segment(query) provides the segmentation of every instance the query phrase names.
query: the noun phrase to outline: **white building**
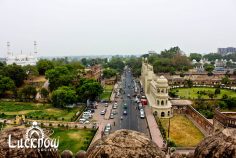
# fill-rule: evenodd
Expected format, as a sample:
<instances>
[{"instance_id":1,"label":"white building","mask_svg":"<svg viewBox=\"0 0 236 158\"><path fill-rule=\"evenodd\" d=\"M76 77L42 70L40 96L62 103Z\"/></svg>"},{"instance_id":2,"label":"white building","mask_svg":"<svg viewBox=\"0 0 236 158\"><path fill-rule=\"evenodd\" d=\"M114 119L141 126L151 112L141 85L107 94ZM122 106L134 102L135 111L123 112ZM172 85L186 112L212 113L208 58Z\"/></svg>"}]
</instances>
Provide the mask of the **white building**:
<instances>
[{"instance_id":1,"label":"white building","mask_svg":"<svg viewBox=\"0 0 236 158\"><path fill-rule=\"evenodd\" d=\"M37 45L35 41L34 44L34 50L35 48L33 55L31 53L29 54L22 54L22 53L19 55L14 55L13 52L10 52L10 43L8 42L7 44L8 50L6 58L6 64L9 65L13 64L14 63L18 65L24 66L29 65L36 65L37 61L38 61L37 56L36 45Z\"/></svg>"},{"instance_id":2,"label":"white building","mask_svg":"<svg viewBox=\"0 0 236 158\"><path fill-rule=\"evenodd\" d=\"M150 105L152 109L152 112L158 116L158 117L167 118L171 117L173 116L173 112L171 102L170 103L169 99L168 90L169 92L168 80L163 76L156 76L154 72L153 71L153 66L147 63L147 60L143 61L142 65L141 82Z\"/></svg>"}]
</instances>

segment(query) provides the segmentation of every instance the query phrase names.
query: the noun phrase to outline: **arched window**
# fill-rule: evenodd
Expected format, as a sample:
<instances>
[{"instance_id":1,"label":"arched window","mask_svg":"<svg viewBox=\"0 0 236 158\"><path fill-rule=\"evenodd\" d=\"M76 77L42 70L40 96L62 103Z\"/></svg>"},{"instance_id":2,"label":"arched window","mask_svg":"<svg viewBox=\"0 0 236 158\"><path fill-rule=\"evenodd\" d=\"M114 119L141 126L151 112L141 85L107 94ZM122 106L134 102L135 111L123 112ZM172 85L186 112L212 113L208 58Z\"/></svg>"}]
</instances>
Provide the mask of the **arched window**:
<instances>
[{"instance_id":1,"label":"arched window","mask_svg":"<svg viewBox=\"0 0 236 158\"><path fill-rule=\"evenodd\" d=\"M158 93L160 93L160 89L158 87L157 92Z\"/></svg>"},{"instance_id":2,"label":"arched window","mask_svg":"<svg viewBox=\"0 0 236 158\"><path fill-rule=\"evenodd\" d=\"M160 105L160 101L158 99L157 101L157 105Z\"/></svg>"},{"instance_id":3,"label":"arched window","mask_svg":"<svg viewBox=\"0 0 236 158\"><path fill-rule=\"evenodd\" d=\"M154 113L154 116L157 116L158 114L158 112L156 110Z\"/></svg>"},{"instance_id":4,"label":"arched window","mask_svg":"<svg viewBox=\"0 0 236 158\"><path fill-rule=\"evenodd\" d=\"M164 105L164 101L162 99L161 104L162 105Z\"/></svg>"},{"instance_id":5,"label":"arched window","mask_svg":"<svg viewBox=\"0 0 236 158\"><path fill-rule=\"evenodd\" d=\"M163 90L162 88L161 93L164 93L164 89Z\"/></svg>"},{"instance_id":6,"label":"arched window","mask_svg":"<svg viewBox=\"0 0 236 158\"><path fill-rule=\"evenodd\" d=\"M161 117L165 117L165 113L163 112L161 112Z\"/></svg>"},{"instance_id":7,"label":"arched window","mask_svg":"<svg viewBox=\"0 0 236 158\"><path fill-rule=\"evenodd\" d=\"M168 111L168 116L170 116L170 111Z\"/></svg>"},{"instance_id":8,"label":"arched window","mask_svg":"<svg viewBox=\"0 0 236 158\"><path fill-rule=\"evenodd\" d=\"M167 99L166 101L166 106L167 104Z\"/></svg>"}]
</instances>

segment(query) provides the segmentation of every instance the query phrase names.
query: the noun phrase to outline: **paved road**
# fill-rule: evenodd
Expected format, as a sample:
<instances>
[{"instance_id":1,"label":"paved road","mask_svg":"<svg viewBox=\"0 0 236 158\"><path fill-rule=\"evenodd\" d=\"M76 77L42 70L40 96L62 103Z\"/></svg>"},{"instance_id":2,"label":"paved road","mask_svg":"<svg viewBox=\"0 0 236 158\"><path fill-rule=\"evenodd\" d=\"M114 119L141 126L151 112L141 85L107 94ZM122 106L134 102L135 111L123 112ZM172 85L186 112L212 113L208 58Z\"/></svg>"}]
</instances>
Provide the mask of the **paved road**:
<instances>
[{"instance_id":1,"label":"paved road","mask_svg":"<svg viewBox=\"0 0 236 158\"><path fill-rule=\"evenodd\" d=\"M150 136L146 119L141 119L140 116L139 111L137 108L137 102L136 104L133 96L134 94L134 79L130 71L126 70L128 71L125 71L122 77L123 81L122 79L121 85L123 89L125 92L125 94L121 93L121 95L119 99L118 100L118 107L117 111L118 113L115 117L113 121L113 125L115 121L115 126L113 126L112 130L113 131L120 129L128 129L138 131L144 133L148 136ZM126 103L128 108L126 109L127 113L127 116L123 115L123 111L124 111L123 107L124 103ZM128 95L129 93L131 97L126 96ZM122 115L123 119L123 120L120 119ZM137 86L139 85L137 84L136 84Z\"/></svg>"}]
</instances>

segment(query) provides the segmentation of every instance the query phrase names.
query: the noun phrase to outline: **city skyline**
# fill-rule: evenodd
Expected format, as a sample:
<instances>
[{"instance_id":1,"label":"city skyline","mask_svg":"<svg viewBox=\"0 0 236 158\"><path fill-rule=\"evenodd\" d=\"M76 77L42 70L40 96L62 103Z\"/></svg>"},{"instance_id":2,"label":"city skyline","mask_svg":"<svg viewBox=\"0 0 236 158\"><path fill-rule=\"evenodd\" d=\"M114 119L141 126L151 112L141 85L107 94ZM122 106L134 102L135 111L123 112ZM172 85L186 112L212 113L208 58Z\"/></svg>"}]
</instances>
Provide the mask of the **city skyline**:
<instances>
[{"instance_id":1,"label":"city skyline","mask_svg":"<svg viewBox=\"0 0 236 158\"><path fill-rule=\"evenodd\" d=\"M236 19L236 12L234 8L236 4L233 0L219 1L221 0L197 1L181 0L177 2L158 0L159 1L150 0L146 1L142 0L114 1L103 0L98 2L93 0L87 1L77 1L73 0L67 1L30 1L2 0L0 3L0 17L2 26L0 32L0 57L6 56L7 49L6 45L7 41L11 42L11 50L16 54L20 54L21 49L23 53L33 53L33 41L37 41L39 56L68 56L99 55L118 55L132 54L136 55L146 53L152 49L158 53L163 50L171 47L178 46L187 54L192 53L200 53L205 54L211 52L217 52L217 48L226 47L235 47L236 39L234 39L236 22L231 19Z\"/></svg>"}]
</instances>

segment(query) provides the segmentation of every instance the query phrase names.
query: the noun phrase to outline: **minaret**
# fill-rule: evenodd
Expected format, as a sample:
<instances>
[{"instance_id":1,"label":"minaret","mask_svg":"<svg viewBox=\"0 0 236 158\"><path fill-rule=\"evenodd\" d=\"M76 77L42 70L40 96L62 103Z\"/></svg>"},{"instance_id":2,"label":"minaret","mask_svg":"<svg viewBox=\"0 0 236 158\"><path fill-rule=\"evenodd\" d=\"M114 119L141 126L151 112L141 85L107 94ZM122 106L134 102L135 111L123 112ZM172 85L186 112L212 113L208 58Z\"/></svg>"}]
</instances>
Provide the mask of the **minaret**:
<instances>
[{"instance_id":1,"label":"minaret","mask_svg":"<svg viewBox=\"0 0 236 158\"><path fill-rule=\"evenodd\" d=\"M7 42L7 56L10 56L11 55L10 48L10 42Z\"/></svg>"},{"instance_id":2,"label":"minaret","mask_svg":"<svg viewBox=\"0 0 236 158\"><path fill-rule=\"evenodd\" d=\"M35 57L37 54L37 43L38 42L34 41L34 51Z\"/></svg>"}]
</instances>

